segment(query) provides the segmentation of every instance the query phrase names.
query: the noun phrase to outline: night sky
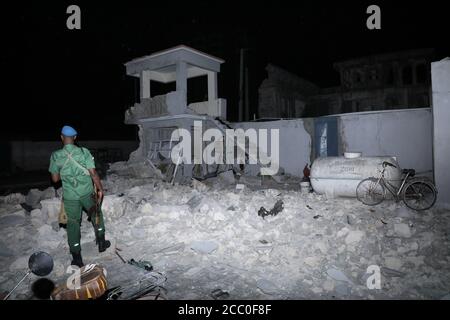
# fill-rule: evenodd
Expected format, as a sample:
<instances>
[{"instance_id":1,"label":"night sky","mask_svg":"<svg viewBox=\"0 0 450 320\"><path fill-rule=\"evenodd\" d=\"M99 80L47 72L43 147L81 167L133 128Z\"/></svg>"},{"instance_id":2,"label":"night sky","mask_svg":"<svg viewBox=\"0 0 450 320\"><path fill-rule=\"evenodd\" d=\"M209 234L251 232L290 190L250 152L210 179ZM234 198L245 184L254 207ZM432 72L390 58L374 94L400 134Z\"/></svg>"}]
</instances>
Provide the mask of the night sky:
<instances>
[{"instance_id":1,"label":"night sky","mask_svg":"<svg viewBox=\"0 0 450 320\"><path fill-rule=\"evenodd\" d=\"M181 44L187 45L225 59L219 79L219 96L228 99L229 118L235 121L238 102L239 48L248 48L248 63L252 96L252 109L256 108L258 87L265 76L264 66L270 61L323 87L338 85L339 79L332 62L364 55L416 48L436 48L437 59L450 55L449 26L449 15L444 1L360 1L353 3L349 1L292 1L288 2L240 1L164 1L160 3L156 1L85 1L32 1L10 6L2 4L0 28L2 47L0 51L2 110L0 134L3 140L17 139L50 140L58 139L60 128L65 124L71 124L78 130L80 139L135 139L136 127L123 124L124 112L135 99L137 82L126 75L123 64L131 59ZM366 29L366 7L374 3L381 7L382 30L371 30ZM81 7L81 30L67 30L66 25L66 7L75 3Z\"/></svg>"}]
</instances>

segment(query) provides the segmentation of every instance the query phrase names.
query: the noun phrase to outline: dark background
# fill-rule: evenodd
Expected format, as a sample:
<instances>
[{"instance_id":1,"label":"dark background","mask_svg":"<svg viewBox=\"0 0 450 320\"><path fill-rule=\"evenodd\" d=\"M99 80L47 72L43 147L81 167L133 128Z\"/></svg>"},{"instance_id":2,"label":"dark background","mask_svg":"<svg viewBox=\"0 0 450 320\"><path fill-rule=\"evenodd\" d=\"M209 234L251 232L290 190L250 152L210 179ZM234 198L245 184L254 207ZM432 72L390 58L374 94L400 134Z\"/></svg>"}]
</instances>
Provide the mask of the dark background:
<instances>
[{"instance_id":1,"label":"dark background","mask_svg":"<svg viewBox=\"0 0 450 320\"><path fill-rule=\"evenodd\" d=\"M219 79L219 96L227 99L230 121L237 120L239 72L239 48L248 48L247 60L250 71L251 111L255 111L257 104L257 88L266 76L264 68L269 61L324 87L339 84L338 74L332 67L332 62L364 55L416 48L436 48L437 59L450 55L449 28L449 14L444 1L409 2L403 1L294 1L290 2L236 1L141 1L75 1L33 1L10 5L2 4L0 32L2 45L0 52L1 98L2 110L0 129L1 140L20 139L57 140L62 125L71 124L79 131L79 139L136 139L136 127L123 124L124 112L137 98L139 85L134 79L126 76L123 64L131 59L181 44L188 45L224 59ZM374 3L381 7L382 30L367 30L366 25L366 7ZM66 9L72 3L81 7L81 30L67 30L66 25ZM193 100L204 93L199 89L203 83L201 79L188 84L195 89L187 99ZM160 86L159 91L171 89Z\"/></svg>"}]
</instances>

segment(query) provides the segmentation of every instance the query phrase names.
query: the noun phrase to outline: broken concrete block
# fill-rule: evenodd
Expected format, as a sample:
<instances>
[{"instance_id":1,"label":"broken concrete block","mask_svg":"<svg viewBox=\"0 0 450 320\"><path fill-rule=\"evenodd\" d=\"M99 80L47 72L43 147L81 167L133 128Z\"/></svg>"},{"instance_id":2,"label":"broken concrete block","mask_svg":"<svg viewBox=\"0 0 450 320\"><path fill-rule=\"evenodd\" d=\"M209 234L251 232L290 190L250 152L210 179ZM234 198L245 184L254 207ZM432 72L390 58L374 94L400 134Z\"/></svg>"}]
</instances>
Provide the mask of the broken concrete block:
<instances>
[{"instance_id":1,"label":"broken concrete block","mask_svg":"<svg viewBox=\"0 0 450 320\"><path fill-rule=\"evenodd\" d=\"M342 296L346 296L350 293L350 289L348 285L344 283L340 283L336 285L335 289L336 293L339 297Z\"/></svg>"},{"instance_id":2,"label":"broken concrete block","mask_svg":"<svg viewBox=\"0 0 450 320\"><path fill-rule=\"evenodd\" d=\"M397 216L399 217L406 218L410 218L414 216L414 213L407 207L405 206L401 206L396 213Z\"/></svg>"},{"instance_id":3,"label":"broken concrete block","mask_svg":"<svg viewBox=\"0 0 450 320\"><path fill-rule=\"evenodd\" d=\"M40 208L41 208L39 202L41 201L42 191L41 191L37 189L31 189L28 193L25 199L25 203L30 207L33 209Z\"/></svg>"},{"instance_id":4,"label":"broken concrete block","mask_svg":"<svg viewBox=\"0 0 450 320\"><path fill-rule=\"evenodd\" d=\"M24 215L16 214L9 214L11 215L2 216L4 217L0 218L0 227L13 227L24 224L25 220L25 219Z\"/></svg>"},{"instance_id":5,"label":"broken concrete block","mask_svg":"<svg viewBox=\"0 0 450 320\"><path fill-rule=\"evenodd\" d=\"M204 183L193 178L192 181L192 187L196 190L200 192L204 192L208 190L209 188Z\"/></svg>"},{"instance_id":6,"label":"broken concrete block","mask_svg":"<svg viewBox=\"0 0 450 320\"><path fill-rule=\"evenodd\" d=\"M19 193L13 193L3 197L0 197L1 201L0 202L7 204L20 204L25 202L25 197L23 194Z\"/></svg>"},{"instance_id":7,"label":"broken concrete block","mask_svg":"<svg viewBox=\"0 0 450 320\"><path fill-rule=\"evenodd\" d=\"M408 238L411 237L411 230L410 228L407 224L401 223L394 225L394 231L395 235L402 237Z\"/></svg>"},{"instance_id":8,"label":"broken concrete block","mask_svg":"<svg viewBox=\"0 0 450 320\"><path fill-rule=\"evenodd\" d=\"M386 276L391 277L402 277L406 276L406 274L397 270L392 269L384 267L381 267L381 273Z\"/></svg>"},{"instance_id":9,"label":"broken concrete block","mask_svg":"<svg viewBox=\"0 0 450 320\"><path fill-rule=\"evenodd\" d=\"M40 200L50 199L55 197L56 195L56 193L55 188L51 187L48 188L42 191Z\"/></svg>"},{"instance_id":10,"label":"broken concrete block","mask_svg":"<svg viewBox=\"0 0 450 320\"><path fill-rule=\"evenodd\" d=\"M21 271L26 272L28 265L29 256L24 256L17 258L9 267L9 271L14 272Z\"/></svg>"},{"instance_id":11,"label":"broken concrete block","mask_svg":"<svg viewBox=\"0 0 450 320\"><path fill-rule=\"evenodd\" d=\"M42 200L41 203L42 208L41 209L43 218L47 221L53 222L54 221L58 221L58 217L61 207L62 200L57 198L52 198L54 199L50 199Z\"/></svg>"},{"instance_id":12,"label":"broken concrete block","mask_svg":"<svg viewBox=\"0 0 450 320\"><path fill-rule=\"evenodd\" d=\"M201 203L203 199L203 196L199 195L196 195L194 196L188 200L186 204L188 205L191 211L197 208Z\"/></svg>"},{"instance_id":13,"label":"broken concrete block","mask_svg":"<svg viewBox=\"0 0 450 320\"><path fill-rule=\"evenodd\" d=\"M0 257L12 257L14 254L14 252L9 249L3 242L0 242Z\"/></svg>"},{"instance_id":14,"label":"broken concrete block","mask_svg":"<svg viewBox=\"0 0 450 320\"><path fill-rule=\"evenodd\" d=\"M348 245L352 245L358 243L363 237L364 236L364 232L360 231L350 231L348 235L347 235L345 239L345 243Z\"/></svg>"},{"instance_id":15,"label":"broken concrete block","mask_svg":"<svg viewBox=\"0 0 450 320\"><path fill-rule=\"evenodd\" d=\"M241 176L239 180L239 183L242 184L249 186L261 186L262 183L261 178L262 177L246 176Z\"/></svg>"},{"instance_id":16,"label":"broken concrete block","mask_svg":"<svg viewBox=\"0 0 450 320\"><path fill-rule=\"evenodd\" d=\"M390 269L397 270L401 268L402 266L402 262L399 258L395 257L387 257L385 260L385 266Z\"/></svg>"},{"instance_id":17,"label":"broken concrete block","mask_svg":"<svg viewBox=\"0 0 450 320\"><path fill-rule=\"evenodd\" d=\"M261 279L257 280L256 284L259 289L266 294L272 295L276 294L280 291L278 287L272 282L268 280L264 279Z\"/></svg>"},{"instance_id":18,"label":"broken concrete block","mask_svg":"<svg viewBox=\"0 0 450 320\"><path fill-rule=\"evenodd\" d=\"M234 174L232 170L228 170L228 171L223 172L218 175L220 179L221 179L226 182L230 184L234 184L235 183L235 179Z\"/></svg>"},{"instance_id":19,"label":"broken concrete block","mask_svg":"<svg viewBox=\"0 0 450 320\"><path fill-rule=\"evenodd\" d=\"M341 281L351 283L353 282L340 270L335 268L329 268L327 271L328 276L337 281Z\"/></svg>"},{"instance_id":20,"label":"broken concrete block","mask_svg":"<svg viewBox=\"0 0 450 320\"><path fill-rule=\"evenodd\" d=\"M191 249L199 253L209 254L216 250L218 248L218 244L216 242L207 240L201 240L199 241L195 241L191 243Z\"/></svg>"}]
</instances>

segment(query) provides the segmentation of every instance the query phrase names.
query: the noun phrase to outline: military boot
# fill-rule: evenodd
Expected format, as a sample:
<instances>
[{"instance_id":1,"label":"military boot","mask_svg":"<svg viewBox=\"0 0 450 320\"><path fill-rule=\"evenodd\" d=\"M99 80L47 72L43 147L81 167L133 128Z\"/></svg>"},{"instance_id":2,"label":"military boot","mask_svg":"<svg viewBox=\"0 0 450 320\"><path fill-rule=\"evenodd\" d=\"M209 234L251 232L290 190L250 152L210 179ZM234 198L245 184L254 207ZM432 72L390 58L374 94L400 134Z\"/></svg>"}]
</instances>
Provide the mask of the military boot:
<instances>
[{"instance_id":1,"label":"military boot","mask_svg":"<svg viewBox=\"0 0 450 320\"><path fill-rule=\"evenodd\" d=\"M83 264L81 253L72 253L73 261L72 259L71 265L75 265L81 268L82 267L84 266L84 262Z\"/></svg>"}]
</instances>

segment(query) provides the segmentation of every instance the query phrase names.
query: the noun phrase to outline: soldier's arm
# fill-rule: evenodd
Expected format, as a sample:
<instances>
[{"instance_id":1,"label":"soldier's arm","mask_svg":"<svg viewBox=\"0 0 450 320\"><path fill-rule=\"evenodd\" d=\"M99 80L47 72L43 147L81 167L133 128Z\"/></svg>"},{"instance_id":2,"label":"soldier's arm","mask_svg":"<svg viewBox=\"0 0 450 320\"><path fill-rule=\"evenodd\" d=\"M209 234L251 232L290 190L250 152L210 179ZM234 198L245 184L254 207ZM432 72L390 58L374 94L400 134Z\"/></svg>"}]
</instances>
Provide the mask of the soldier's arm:
<instances>
[{"instance_id":1,"label":"soldier's arm","mask_svg":"<svg viewBox=\"0 0 450 320\"><path fill-rule=\"evenodd\" d=\"M55 183L59 182L61 180L60 178L60 174L56 173L52 173L51 176L52 182Z\"/></svg>"},{"instance_id":2,"label":"soldier's arm","mask_svg":"<svg viewBox=\"0 0 450 320\"><path fill-rule=\"evenodd\" d=\"M94 167L90 169L88 169L97 191L98 201L101 202L103 198L103 187L99 176Z\"/></svg>"},{"instance_id":3,"label":"soldier's arm","mask_svg":"<svg viewBox=\"0 0 450 320\"><path fill-rule=\"evenodd\" d=\"M53 183L56 183L61 180L59 172L59 169L56 163L55 156L55 155L53 152L50 159L49 171L51 174L51 179Z\"/></svg>"}]
</instances>

